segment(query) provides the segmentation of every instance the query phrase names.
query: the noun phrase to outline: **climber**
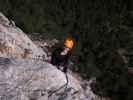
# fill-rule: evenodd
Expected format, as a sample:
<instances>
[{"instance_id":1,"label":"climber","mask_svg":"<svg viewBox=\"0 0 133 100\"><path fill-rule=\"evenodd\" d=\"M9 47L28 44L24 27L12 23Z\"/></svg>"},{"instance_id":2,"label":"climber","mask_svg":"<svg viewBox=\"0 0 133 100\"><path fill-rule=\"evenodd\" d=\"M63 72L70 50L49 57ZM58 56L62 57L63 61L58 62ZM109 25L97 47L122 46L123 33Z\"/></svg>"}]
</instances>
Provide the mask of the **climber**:
<instances>
[{"instance_id":1,"label":"climber","mask_svg":"<svg viewBox=\"0 0 133 100\"><path fill-rule=\"evenodd\" d=\"M64 41L64 42L63 46L62 43L60 46L56 47L56 48L52 53L51 60L51 64L55 65L55 67L56 65L59 70L61 65L63 68L63 72L67 72L68 66L68 62L71 55L71 51L73 47L75 42L77 42L79 38L78 39L78 34L80 33L74 33L70 35L72 36L68 38L67 37Z\"/></svg>"}]
</instances>

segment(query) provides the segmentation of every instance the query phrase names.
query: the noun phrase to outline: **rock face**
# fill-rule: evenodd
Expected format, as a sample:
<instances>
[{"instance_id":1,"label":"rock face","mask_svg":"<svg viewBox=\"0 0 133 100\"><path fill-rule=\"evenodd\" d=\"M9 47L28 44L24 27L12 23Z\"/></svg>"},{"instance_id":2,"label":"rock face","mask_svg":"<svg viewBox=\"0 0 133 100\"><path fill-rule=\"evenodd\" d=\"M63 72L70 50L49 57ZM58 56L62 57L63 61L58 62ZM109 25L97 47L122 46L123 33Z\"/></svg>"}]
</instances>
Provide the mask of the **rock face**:
<instances>
[{"instance_id":1,"label":"rock face","mask_svg":"<svg viewBox=\"0 0 133 100\"><path fill-rule=\"evenodd\" d=\"M6 56L14 56L18 58L23 58L21 57L25 58L33 56L44 55L46 56L46 52L45 54L42 49L37 47L28 37L22 30L15 26L15 23L14 25L12 20L12 22L7 19L1 12L0 15L0 55L5 57Z\"/></svg>"},{"instance_id":2,"label":"rock face","mask_svg":"<svg viewBox=\"0 0 133 100\"><path fill-rule=\"evenodd\" d=\"M0 100L91 100L95 96L94 95L91 91L89 85L83 84L85 85L85 89L82 88L82 82L73 77L72 73L67 73L67 75L66 75L55 67L48 63L37 60L29 59L39 55L43 56L42 55L46 56L46 54L42 49L37 47L26 35L24 32L15 26L14 22L9 21L4 15L0 13ZM55 41L49 44L51 45L54 43L59 42L54 40Z\"/></svg>"},{"instance_id":3,"label":"rock face","mask_svg":"<svg viewBox=\"0 0 133 100\"><path fill-rule=\"evenodd\" d=\"M27 59L16 59L2 58L1 56L0 61L0 100L86 100L81 98L83 98L82 91L82 89L78 81L75 79L69 74L68 75L68 80L67 89L66 86L66 78L65 74L60 71L54 67L50 64L45 62L29 60Z\"/></svg>"}]
</instances>

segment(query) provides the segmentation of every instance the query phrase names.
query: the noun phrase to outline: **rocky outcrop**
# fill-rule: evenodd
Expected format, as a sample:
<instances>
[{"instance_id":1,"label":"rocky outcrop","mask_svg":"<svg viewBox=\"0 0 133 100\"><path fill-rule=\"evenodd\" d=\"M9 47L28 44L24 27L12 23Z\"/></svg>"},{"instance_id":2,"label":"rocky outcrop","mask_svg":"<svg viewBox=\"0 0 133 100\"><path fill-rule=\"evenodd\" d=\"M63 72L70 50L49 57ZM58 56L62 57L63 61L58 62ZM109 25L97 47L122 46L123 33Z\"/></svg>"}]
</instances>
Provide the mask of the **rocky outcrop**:
<instances>
[{"instance_id":1,"label":"rocky outcrop","mask_svg":"<svg viewBox=\"0 0 133 100\"><path fill-rule=\"evenodd\" d=\"M1 100L86 100L82 98L84 98L84 96L82 93L82 89L79 82L69 74L68 75L68 84L65 83L67 83L65 74L60 71L50 64L45 62L29 60L27 59L22 59L2 58L1 56L0 61L0 96Z\"/></svg>"},{"instance_id":2,"label":"rocky outcrop","mask_svg":"<svg viewBox=\"0 0 133 100\"><path fill-rule=\"evenodd\" d=\"M69 73L65 74L59 70L55 67L48 63L37 59L31 59L29 58L34 58L36 56L42 56L46 57L46 53L40 48L35 45L28 37L23 31L16 27L13 21L9 21L4 15L0 13L0 100L92 100L95 96L91 90L91 89L89 85L90 83L85 84L81 79L77 78L75 78L73 73ZM37 45L41 47L46 47L47 51L47 46L51 47L53 44L59 42L56 40L54 40L50 42L46 40L43 44Z\"/></svg>"},{"instance_id":3,"label":"rocky outcrop","mask_svg":"<svg viewBox=\"0 0 133 100\"><path fill-rule=\"evenodd\" d=\"M10 56L14 56L18 58L23 58L21 57L25 58L33 56L32 57L39 55L45 55L46 57L46 54L42 49L37 47L28 37L22 30L15 26L14 22L13 21L9 21L1 12L0 15L0 55L5 57L5 56L9 57Z\"/></svg>"}]
</instances>

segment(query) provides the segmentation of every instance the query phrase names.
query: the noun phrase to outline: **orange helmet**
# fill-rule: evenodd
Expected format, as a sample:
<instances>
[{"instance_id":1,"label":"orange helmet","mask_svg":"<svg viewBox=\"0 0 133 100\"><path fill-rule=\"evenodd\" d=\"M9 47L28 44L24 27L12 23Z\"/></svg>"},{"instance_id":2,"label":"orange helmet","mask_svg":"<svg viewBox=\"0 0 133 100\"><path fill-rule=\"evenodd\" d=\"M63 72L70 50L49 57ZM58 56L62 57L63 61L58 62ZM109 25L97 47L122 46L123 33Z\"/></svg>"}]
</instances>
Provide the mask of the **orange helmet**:
<instances>
[{"instance_id":1,"label":"orange helmet","mask_svg":"<svg viewBox=\"0 0 133 100\"><path fill-rule=\"evenodd\" d=\"M66 38L64 42L64 45L69 48L72 49L72 48L74 44L73 40L70 38Z\"/></svg>"}]
</instances>

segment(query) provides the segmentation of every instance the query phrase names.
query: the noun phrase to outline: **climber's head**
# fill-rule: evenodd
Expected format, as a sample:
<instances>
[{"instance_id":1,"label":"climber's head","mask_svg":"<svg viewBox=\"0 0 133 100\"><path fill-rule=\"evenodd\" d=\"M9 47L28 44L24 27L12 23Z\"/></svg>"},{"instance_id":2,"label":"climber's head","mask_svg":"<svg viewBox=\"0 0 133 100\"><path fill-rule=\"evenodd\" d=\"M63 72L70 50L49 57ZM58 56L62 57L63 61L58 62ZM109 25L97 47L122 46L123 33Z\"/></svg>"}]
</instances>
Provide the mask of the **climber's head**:
<instances>
[{"instance_id":1,"label":"climber's head","mask_svg":"<svg viewBox=\"0 0 133 100\"><path fill-rule=\"evenodd\" d=\"M74 42L72 38L66 38L64 42L64 46L68 48L72 49L72 48L74 44Z\"/></svg>"}]
</instances>

